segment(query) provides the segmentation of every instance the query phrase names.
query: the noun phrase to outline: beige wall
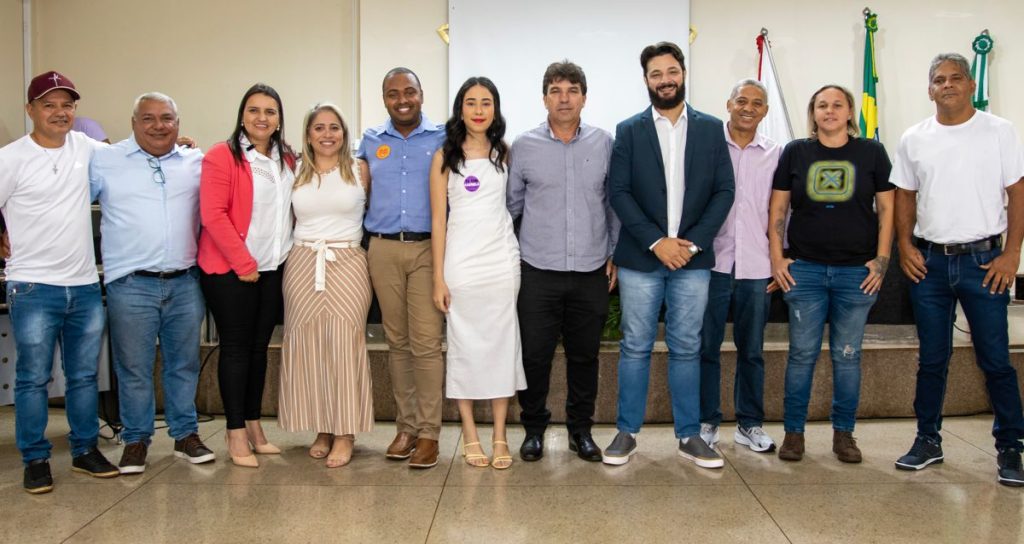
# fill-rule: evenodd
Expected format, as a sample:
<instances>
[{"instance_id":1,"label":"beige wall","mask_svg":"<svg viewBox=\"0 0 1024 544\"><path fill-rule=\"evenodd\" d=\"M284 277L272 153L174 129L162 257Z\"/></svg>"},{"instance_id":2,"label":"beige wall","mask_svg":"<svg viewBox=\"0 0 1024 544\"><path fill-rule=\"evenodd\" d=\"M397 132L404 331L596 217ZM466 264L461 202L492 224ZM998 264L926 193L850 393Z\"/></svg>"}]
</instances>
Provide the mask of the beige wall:
<instances>
[{"instance_id":1,"label":"beige wall","mask_svg":"<svg viewBox=\"0 0 1024 544\"><path fill-rule=\"evenodd\" d=\"M153 0L33 0L33 72L57 69L73 80L82 95L78 113L100 120L113 142L130 135L130 109L135 96L154 89L169 94L179 103L182 133L194 136L204 147L226 138L231 132L241 96L250 85L260 80L276 88L284 100L286 136L295 147L301 144L301 120L306 108L319 101L331 100L347 111L353 107L353 0L292 0L286 3L272 0L176 0L172 2Z\"/></svg>"},{"instance_id":2,"label":"beige wall","mask_svg":"<svg viewBox=\"0 0 1024 544\"><path fill-rule=\"evenodd\" d=\"M386 115L380 100L380 78L391 66L404 65L420 73L425 93L424 112L438 123L448 114L447 49L435 32L447 19L447 0L296 0L286 5L272 0L178 0L172 3L155 0L33 0L33 71L56 69L66 72L83 91L80 113L101 120L114 140L128 135L129 104L134 96L149 89L166 91L180 101L184 132L195 136L205 145L224 138L231 129L241 92L258 79L276 86L284 97L289 140L298 145L302 109L325 98L339 103L359 131L382 122ZM699 34L691 49L689 98L696 107L724 116L724 100L734 80L753 75L756 51L752 40L762 26L768 27L794 127L801 136L804 131L803 109L810 92L825 82L838 82L860 93L863 41L860 11L865 3L846 0L790 0L767 5L753 0L692 0L691 19ZM880 16L877 38L882 140L892 147L904 129L933 111L925 93L927 61L938 51L956 50L971 58L970 41L981 28L989 28L996 41L992 70L993 112L1013 120L1024 132L1024 102L1013 100L1013 91L1024 87L1024 71L1017 69L1024 58L1024 39L1014 26L1024 20L1024 1L905 0L874 5ZM0 142L21 134L20 0L0 0L0 67L7 76L0 83ZM595 5L623 5L609 0L595 0ZM359 35L354 46L353 26Z\"/></svg>"},{"instance_id":3,"label":"beige wall","mask_svg":"<svg viewBox=\"0 0 1024 544\"><path fill-rule=\"evenodd\" d=\"M403 66L411 69L419 75L424 92L423 112L435 123L444 123L449 113L447 86L447 46L438 36L436 29L447 22L447 0L394 0L386 2L361 0L360 5L360 85L361 123L363 129L381 124L386 118L386 111L383 106L381 88L383 75L392 67Z\"/></svg>"},{"instance_id":4,"label":"beige wall","mask_svg":"<svg viewBox=\"0 0 1024 544\"><path fill-rule=\"evenodd\" d=\"M769 29L774 55L795 132L800 136L806 135L806 105L811 93L825 83L836 83L849 87L859 98L862 88L864 33L861 11L867 3L847 0L793 0L768 4L751 0L731 0L727 4L713 0L692 0L691 19L700 35L691 48L691 98L695 106L717 115L725 115L724 103L735 80L756 75L756 48L753 41L762 26ZM898 2L867 2L879 15L879 30L876 36L876 54L879 76L880 136L892 154L903 130L935 112L927 96L927 72L930 59L937 53L949 51L961 53L972 60L971 41L985 27L997 41L991 59L992 112L1010 119L1024 133L1024 103L1014 99L1024 84L1024 72L1019 69L1024 61L1024 38L1017 27L1024 21L1024 2L1017 0L991 0L984 2L956 0L902 0Z\"/></svg>"},{"instance_id":5,"label":"beige wall","mask_svg":"<svg viewBox=\"0 0 1024 544\"><path fill-rule=\"evenodd\" d=\"M4 74L0 81L0 147L21 136L24 132L25 85L23 81L22 10L22 0L0 0L0 74Z\"/></svg>"}]
</instances>

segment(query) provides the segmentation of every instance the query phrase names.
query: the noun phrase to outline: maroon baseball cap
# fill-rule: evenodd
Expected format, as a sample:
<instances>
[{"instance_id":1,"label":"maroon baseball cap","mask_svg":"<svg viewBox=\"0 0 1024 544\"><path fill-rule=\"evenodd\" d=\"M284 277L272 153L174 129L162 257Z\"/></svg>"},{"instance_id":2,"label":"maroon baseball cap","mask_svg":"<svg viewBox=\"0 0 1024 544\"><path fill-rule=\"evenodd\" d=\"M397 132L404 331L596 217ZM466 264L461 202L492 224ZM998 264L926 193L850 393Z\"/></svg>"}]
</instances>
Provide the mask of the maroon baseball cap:
<instances>
[{"instance_id":1,"label":"maroon baseball cap","mask_svg":"<svg viewBox=\"0 0 1024 544\"><path fill-rule=\"evenodd\" d=\"M33 101L54 90L61 89L68 91L75 100L79 100L80 96L71 80L56 71L48 71L33 78L28 88L27 95L29 102Z\"/></svg>"}]
</instances>

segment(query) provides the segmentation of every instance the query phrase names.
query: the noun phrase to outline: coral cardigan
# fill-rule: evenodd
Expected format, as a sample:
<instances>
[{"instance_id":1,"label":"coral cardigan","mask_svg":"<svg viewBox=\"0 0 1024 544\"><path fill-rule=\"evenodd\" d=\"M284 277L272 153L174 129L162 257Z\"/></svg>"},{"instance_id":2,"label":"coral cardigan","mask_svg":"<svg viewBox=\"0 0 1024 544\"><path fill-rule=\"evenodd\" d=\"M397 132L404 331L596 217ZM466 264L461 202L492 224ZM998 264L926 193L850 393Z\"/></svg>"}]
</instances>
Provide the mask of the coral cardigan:
<instances>
[{"instance_id":1,"label":"coral cardigan","mask_svg":"<svg viewBox=\"0 0 1024 544\"><path fill-rule=\"evenodd\" d=\"M245 243L252 216L253 202L253 181L249 161L243 160L241 164L237 163L225 141L213 146L205 155L202 165L200 189L200 212L202 228L200 234L197 259L199 267L208 274L224 274L232 271L240 277L257 271L257 262L250 253ZM285 163L290 168L294 168L296 159L290 154L285 154Z\"/></svg>"}]
</instances>

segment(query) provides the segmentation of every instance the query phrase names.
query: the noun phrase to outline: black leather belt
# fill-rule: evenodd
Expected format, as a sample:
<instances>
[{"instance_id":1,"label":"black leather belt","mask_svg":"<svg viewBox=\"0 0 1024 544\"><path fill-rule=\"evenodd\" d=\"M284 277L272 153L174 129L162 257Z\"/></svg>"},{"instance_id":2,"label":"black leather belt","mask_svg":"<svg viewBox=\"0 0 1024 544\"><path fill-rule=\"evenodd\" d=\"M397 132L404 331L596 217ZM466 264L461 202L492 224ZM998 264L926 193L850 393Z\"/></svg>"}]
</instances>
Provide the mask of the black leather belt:
<instances>
[{"instance_id":1,"label":"black leather belt","mask_svg":"<svg viewBox=\"0 0 1024 544\"><path fill-rule=\"evenodd\" d=\"M398 233L369 233L369 236L379 238L404 242L417 242L431 239L431 232L407 232L403 231Z\"/></svg>"},{"instance_id":2,"label":"black leather belt","mask_svg":"<svg viewBox=\"0 0 1024 544\"><path fill-rule=\"evenodd\" d=\"M132 274L140 276L164 279L170 279L179 277L189 272L190 269L181 269L172 271L158 272L143 270L136 271Z\"/></svg>"},{"instance_id":3,"label":"black leather belt","mask_svg":"<svg viewBox=\"0 0 1024 544\"><path fill-rule=\"evenodd\" d=\"M988 238L972 242L963 243L945 244L933 243L923 239L915 238L915 245L921 249L930 249L939 251L948 256L988 251L1001 248L1001 236L997 235Z\"/></svg>"}]
</instances>

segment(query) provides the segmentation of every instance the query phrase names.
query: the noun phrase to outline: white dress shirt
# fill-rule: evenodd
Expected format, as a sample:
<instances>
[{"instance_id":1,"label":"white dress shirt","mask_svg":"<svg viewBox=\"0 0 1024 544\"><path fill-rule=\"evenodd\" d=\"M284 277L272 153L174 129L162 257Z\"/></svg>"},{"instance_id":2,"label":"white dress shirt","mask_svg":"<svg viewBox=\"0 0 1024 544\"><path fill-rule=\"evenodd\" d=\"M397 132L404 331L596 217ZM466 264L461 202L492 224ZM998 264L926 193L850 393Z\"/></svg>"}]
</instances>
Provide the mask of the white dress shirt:
<instances>
[{"instance_id":1,"label":"white dress shirt","mask_svg":"<svg viewBox=\"0 0 1024 544\"><path fill-rule=\"evenodd\" d=\"M667 195L667 236L671 238L677 238L682 213L685 189L684 159L685 155L687 120L685 103L682 112L675 124L652 107L652 113L661 151L664 166Z\"/></svg>"}]
</instances>

